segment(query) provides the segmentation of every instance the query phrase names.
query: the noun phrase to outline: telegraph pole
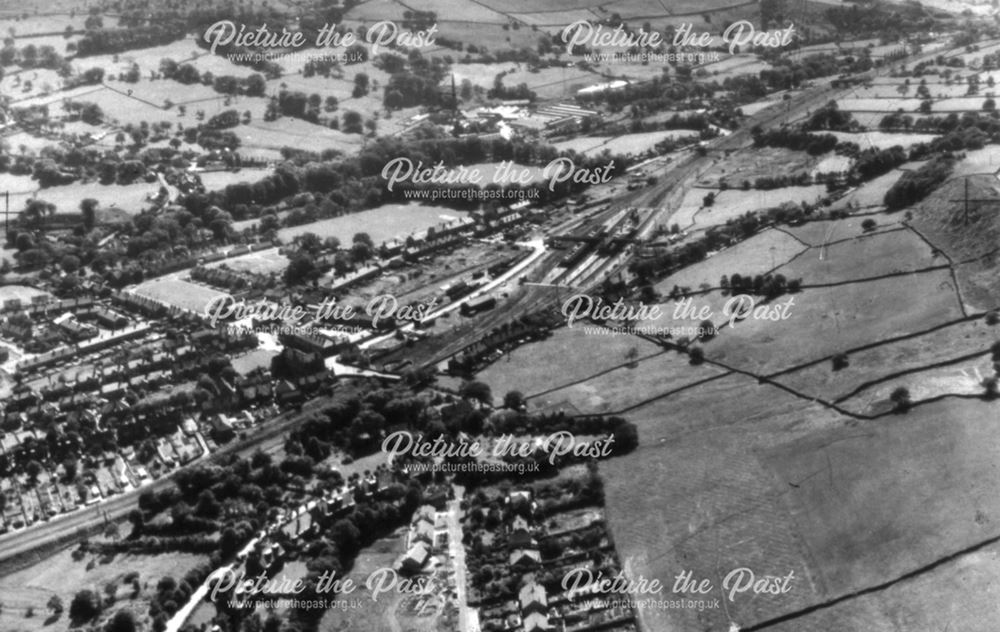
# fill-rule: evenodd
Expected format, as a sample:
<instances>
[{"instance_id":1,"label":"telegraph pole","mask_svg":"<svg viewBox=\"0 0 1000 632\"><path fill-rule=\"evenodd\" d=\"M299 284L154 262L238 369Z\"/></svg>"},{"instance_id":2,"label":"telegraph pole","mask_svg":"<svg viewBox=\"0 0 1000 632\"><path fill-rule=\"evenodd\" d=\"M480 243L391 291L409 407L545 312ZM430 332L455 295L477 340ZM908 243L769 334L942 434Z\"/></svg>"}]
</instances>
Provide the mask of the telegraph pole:
<instances>
[{"instance_id":1,"label":"telegraph pole","mask_svg":"<svg viewBox=\"0 0 1000 632\"><path fill-rule=\"evenodd\" d=\"M963 202L963 220L965 225L968 225L969 221L970 202L1000 204L1000 198L970 198L969 183L970 176L965 176L964 189L964 195L962 199L958 200L950 200L954 202Z\"/></svg>"}]
</instances>

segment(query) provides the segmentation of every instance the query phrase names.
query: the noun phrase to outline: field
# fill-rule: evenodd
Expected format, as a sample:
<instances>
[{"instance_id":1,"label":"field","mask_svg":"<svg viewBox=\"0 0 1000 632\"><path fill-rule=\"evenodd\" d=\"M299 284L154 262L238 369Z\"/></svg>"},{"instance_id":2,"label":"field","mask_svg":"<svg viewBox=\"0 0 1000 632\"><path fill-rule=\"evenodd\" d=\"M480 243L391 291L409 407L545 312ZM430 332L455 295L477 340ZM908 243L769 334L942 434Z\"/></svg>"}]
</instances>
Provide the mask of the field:
<instances>
[{"instance_id":1,"label":"field","mask_svg":"<svg viewBox=\"0 0 1000 632\"><path fill-rule=\"evenodd\" d=\"M626 365L661 352L654 344L628 336L598 336L587 332L582 323L577 323L571 328L564 327L554 331L551 337L545 340L513 351L481 372L478 378L491 386L495 399L500 399L509 391L516 390L529 397L545 391L568 385L607 370ZM634 359L627 357L634 348L636 355Z\"/></svg>"},{"instance_id":2,"label":"field","mask_svg":"<svg viewBox=\"0 0 1000 632\"><path fill-rule=\"evenodd\" d=\"M346 577L352 579L357 588L351 594L331 596L343 606L330 608L322 617L318 629L327 632L368 632L378 630L404 630L416 632L435 632L448 629L439 616L440 610L432 605L427 609L435 614L416 615L415 608L421 602L435 602L443 594L438 591L429 597L412 596L396 590L383 593L374 598L372 593L364 584L370 575L384 568L391 568L396 560L405 550L405 536L401 531L389 538L384 538L362 552Z\"/></svg>"},{"instance_id":3,"label":"field","mask_svg":"<svg viewBox=\"0 0 1000 632\"><path fill-rule=\"evenodd\" d=\"M689 287L696 290L703 286L718 287L722 276L728 276L737 273L743 275L763 274L804 251L807 246L785 232L777 230L767 230L734 246L721 251L700 262L682 269L668 277L657 285L661 292L668 292L675 285L682 287Z\"/></svg>"},{"instance_id":4,"label":"field","mask_svg":"<svg viewBox=\"0 0 1000 632\"><path fill-rule=\"evenodd\" d=\"M810 246L821 246L832 242L861 236L867 234L862 226L864 220L870 218L876 222L876 226L872 233L876 233L899 228L904 217L897 213L881 213L883 214L850 217L839 220L811 221L797 226L786 226L781 229Z\"/></svg>"},{"instance_id":5,"label":"field","mask_svg":"<svg viewBox=\"0 0 1000 632\"><path fill-rule=\"evenodd\" d=\"M869 148L885 149L897 145L907 149L914 145L931 141L937 136L932 134L919 134L891 133L872 131L862 133L828 132L837 137L839 141L856 143L862 151Z\"/></svg>"},{"instance_id":6,"label":"field","mask_svg":"<svg viewBox=\"0 0 1000 632\"><path fill-rule=\"evenodd\" d=\"M794 576L789 593L781 595L739 595L723 609L643 609L640 614L648 630L725 630L728 619L744 626L821 601L822 589L813 582L808 552L804 549L783 497L788 484L777 480L762 466L755 453L759 446L800 434L810 426L831 423L825 411L775 388L759 385L747 377L730 375L675 394L629 412L628 418L638 425L641 447L628 457L602 462L600 468L606 480L607 516L621 559L629 561L632 577L659 578L666 584L665 598L672 598L670 588L677 573L689 570L696 579L708 579L715 588L706 598L723 598L722 577L735 568L749 567L758 575ZM691 593L675 597L702 598Z\"/></svg>"},{"instance_id":7,"label":"field","mask_svg":"<svg viewBox=\"0 0 1000 632\"><path fill-rule=\"evenodd\" d=\"M1000 504L994 491L1000 482L995 463L1000 454L993 439L995 419L988 411L991 404L979 401L957 400L927 405L905 416L892 417L858 427L835 428L769 451L762 457L778 478L795 484L787 490L799 531L816 563L821 582L831 594L846 593L926 564L997 534L993 522L1000 514ZM947 463L947 475L927 464ZM951 493L957 481L962 481L962 493ZM852 510L844 512L844 502L849 500Z\"/></svg>"},{"instance_id":8,"label":"field","mask_svg":"<svg viewBox=\"0 0 1000 632\"><path fill-rule=\"evenodd\" d=\"M282 272L287 266L289 260L285 255L279 254L277 247L246 254L207 264L206 267L224 267L234 271L255 274L266 274L276 272Z\"/></svg>"},{"instance_id":9,"label":"field","mask_svg":"<svg viewBox=\"0 0 1000 632\"><path fill-rule=\"evenodd\" d=\"M208 191L220 190L231 184L243 182L253 183L262 179L268 175L270 171L266 169L245 168L238 171L219 171L201 172L198 174L203 184Z\"/></svg>"},{"instance_id":10,"label":"field","mask_svg":"<svg viewBox=\"0 0 1000 632\"><path fill-rule=\"evenodd\" d=\"M651 150L660 142L667 139L698 137L698 132L694 130L669 130L665 131L637 134L628 134L616 137L600 136L582 137L554 143L555 147L561 151L574 151L587 155L597 155L605 151L609 152L613 155L619 154L628 155L640 155Z\"/></svg>"},{"instance_id":11,"label":"field","mask_svg":"<svg viewBox=\"0 0 1000 632\"><path fill-rule=\"evenodd\" d=\"M954 175L995 174L1000 168L1000 148L993 146L989 146L976 150L969 150L965 152L965 157L958 161L955 167Z\"/></svg>"},{"instance_id":12,"label":"field","mask_svg":"<svg viewBox=\"0 0 1000 632\"><path fill-rule=\"evenodd\" d=\"M983 353L994 340L995 331L980 320L956 324L907 339L888 343L848 354L848 366L834 372L830 361L825 361L779 376L778 381L801 392L833 401L844 400L857 391L856 401L844 404L857 412L869 412L868 405L876 402L883 408L885 396L865 389L858 391L866 382L876 382L901 371L916 371L910 374L880 382L881 385L894 387L905 383L916 399L924 398L926 373L920 370L932 363L956 359L972 354ZM966 372L967 379L975 379L975 369L988 355L950 365L948 371ZM975 393L982 392L980 380L975 381Z\"/></svg>"},{"instance_id":13,"label":"field","mask_svg":"<svg viewBox=\"0 0 1000 632\"><path fill-rule=\"evenodd\" d=\"M851 168L852 161L849 157L836 154L829 154L820 160L811 171L811 175L815 177L820 174L831 173L837 173L846 172Z\"/></svg>"},{"instance_id":14,"label":"field","mask_svg":"<svg viewBox=\"0 0 1000 632\"><path fill-rule=\"evenodd\" d=\"M758 177L770 177L777 173L788 174L810 170L818 160L805 153L784 148L765 147L750 149L722 158L699 178L698 183L705 186L716 186L723 179L732 187L739 187L745 179L752 184Z\"/></svg>"},{"instance_id":15,"label":"field","mask_svg":"<svg viewBox=\"0 0 1000 632\"><path fill-rule=\"evenodd\" d=\"M662 393L721 375L724 371L712 366L692 366L685 356L671 352L663 352L628 365L615 368L580 382L535 395L529 399L529 408L537 412L561 410L582 414L611 414L639 405L657 394Z\"/></svg>"},{"instance_id":16,"label":"field","mask_svg":"<svg viewBox=\"0 0 1000 632\"><path fill-rule=\"evenodd\" d=\"M144 282L134 288L134 293L160 302L186 310L202 314L213 299L225 295L225 293L197 284L177 279L161 278Z\"/></svg>"},{"instance_id":17,"label":"field","mask_svg":"<svg viewBox=\"0 0 1000 632\"><path fill-rule=\"evenodd\" d=\"M55 205L59 213L75 213L79 211L80 201L87 198L96 199L102 207L119 209L131 215L140 213L148 204L150 198L157 196L160 186L158 182L149 183L139 182L127 185L103 185L97 182L83 184L75 183L71 185L54 187L38 190L35 196Z\"/></svg>"},{"instance_id":18,"label":"field","mask_svg":"<svg viewBox=\"0 0 1000 632\"><path fill-rule=\"evenodd\" d=\"M855 237L849 240L816 247L776 270L789 278L802 278L805 285L843 282L901 272L908 272L946 264L945 258L933 256L931 248L911 230L903 229ZM837 232L837 226L830 226L831 236ZM835 241L843 237L832 237L831 241Z\"/></svg>"},{"instance_id":19,"label":"field","mask_svg":"<svg viewBox=\"0 0 1000 632\"><path fill-rule=\"evenodd\" d=\"M834 209L847 208L863 208L881 207L886 193L902 175L907 167L908 163L903 165L903 169L896 169L863 184L832 204Z\"/></svg>"},{"instance_id":20,"label":"field","mask_svg":"<svg viewBox=\"0 0 1000 632\"><path fill-rule=\"evenodd\" d=\"M109 611L125 608L134 610L139 620L148 619L148 607L157 582L166 575L180 579L189 570L207 561L205 557L184 553L174 553L152 556L120 555L112 559L101 559L90 554L80 561L73 561L71 550L65 549L44 562L0 578L0 592L4 606L0 614L0 630L32 632L36 631L59 632L74 629L70 624L68 613L70 603L78 590L90 588L103 597L105 586L112 583L118 585L117 602ZM122 583L122 577L131 572L138 573L140 584L144 586L137 598L131 599L132 587ZM53 621L46 604L53 595L58 595L67 611ZM25 616L30 607L35 614L30 617Z\"/></svg>"},{"instance_id":21,"label":"field","mask_svg":"<svg viewBox=\"0 0 1000 632\"><path fill-rule=\"evenodd\" d=\"M705 345L705 356L728 365L765 374L789 368L806 361L817 360L871 341L918 331L962 317L949 272L945 270L929 272L828 288L809 289L792 296L794 303L788 310L789 317L782 322L748 319L731 328L727 326L718 337ZM795 344L783 345L781 354L768 351L782 340L794 340ZM922 297L918 303L912 299L917 296Z\"/></svg>"},{"instance_id":22,"label":"field","mask_svg":"<svg viewBox=\"0 0 1000 632\"><path fill-rule=\"evenodd\" d=\"M349 245L354 235L359 232L368 232L376 246L395 238L403 240L410 234L425 231L428 227L449 223L465 216L463 211L412 203L408 205L394 204L339 217L282 229L278 232L278 236L284 243L290 243L295 236L307 232L312 232L323 238L334 236L339 238L342 244Z\"/></svg>"},{"instance_id":23,"label":"field","mask_svg":"<svg viewBox=\"0 0 1000 632\"><path fill-rule=\"evenodd\" d=\"M538 70L533 72L521 66L518 71L506 75L503 79L503 84L508 87L515 87L523 83L538 94L539 98L546 99L571 99L578 90L605 81L600 75L574 67L570 68L562 67L551 67Z\"/></svg>"},{"instance_id":24,"label":"field","mask_svg":"<svg viewBox=\"0 0 1000 632\"><path fill-rule=\"evenodd\" d=\"M679 224L682 230L698 230L725 223L750 211L760 211L789 203L797 205L802 202L815 203L826 195L826 187L822 185L812 185L801 187L787 187L765 191L759 190L744 191L737 189L730 189L716 192L714 203L709 207L703 207L703 199L709 190L697 188L688 191L680 207L669 222Z\"/></svg>"}]
</instances>

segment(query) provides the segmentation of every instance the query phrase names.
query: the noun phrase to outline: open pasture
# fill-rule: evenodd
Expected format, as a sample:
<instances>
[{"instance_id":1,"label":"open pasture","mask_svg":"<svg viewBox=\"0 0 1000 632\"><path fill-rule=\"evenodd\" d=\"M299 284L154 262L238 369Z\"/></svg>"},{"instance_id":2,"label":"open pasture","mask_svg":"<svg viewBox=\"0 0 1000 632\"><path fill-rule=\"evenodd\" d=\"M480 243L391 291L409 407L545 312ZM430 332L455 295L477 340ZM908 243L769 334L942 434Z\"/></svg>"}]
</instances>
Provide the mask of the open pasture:
<instances>
[{"instance_id":1,"label":"open pasture","mask_svg":"<svg viewBox=\"0 0 1000 632\"><path fill-rule=\"evenodd\" d=\"M512 88L525 83L529 89L535 91L541 99L554 99L558 98L571 99L575 96L577 90L596 84L607 81L596 73L575 67L569 67L555 66L532 71L524 64L520 64L518 70L503 77L503 85Z\"/></svg>"},{"instance_id":2,"label":"open pasture","mask_svg":"<svg viewBox=\"0 0 1000 632\"><path fill-rule=\"evenodd\" d=\"M657 286L668 291L675 285L699 290L703 286L719 287L722 276L730 276L735 273L745 276L763 274L784 263L806 250L807 246L788 234L774 229L769 229L737 244L716 253L702 261L681 269L665 279Z\"/></svg>"},{"instance_id":3,"label":"open pasture","mask_svg":"<svg viewBox=\"0 0 1000 632\"><path fill-rule=\"evenodd\" d=\"M784 497L789 486L769 473L756 455L758 447L799 435L811 425L831 423L828 413L816 405L743 376L730 375L652 402L629 412L629 419L639 427L640 447L626 458L610 459L599 466L606 480L607 516L621 559L628 561L633 576L659 579L666 585L665 598L723 598L722 579L732 569L750 567L757 575L793 575L792 590L782 595L738 595L725 609L649 608L639 611L647 630L725 630L730 619L745 626L822 601L823 589L813 581L808 550L804 548ZM691 571L696 578L710 579L713 589L709 595L669 595L674 578L682 570Z\"/></svg>"},{"instance_id":4,"label":"open pasture","mask_svg":"<svg viewBox=\"0 0 1000 632\"><path fill-rule=\"evenodd\" d=\"M815 203L827 194L824 185L810 185L801 187L787 187L770 190L751 190L729 189L716 192L714 203L710 206L703 206L703 198L711 191L704 189L693 189L687 192L681 206L670 223L678 223L682 229L699 230L723 224L748 212L765 210L786 204Z\"/></svg>"},{"instance_id":5,"label":"open pasture","mask_svg":"<svg viewBox=\"0 0 1000 632\"><path fill-rule=\"evenodd\" d=\"M611 414L636 405L660 394L723 374L723 370L711 365L694 366L689 363L687 356L668 351L607 372L557 390L536 395L529 400L529 409L556 410L563 408L586 414ZM605 341L601 338L593 341L594 345L603 346Z\"/></svg>"},{"instance_id":6,"label":"open pasture","mask_svg":"<svg viewBox=\"0 0 1000 632\"><path fill-rule=\"evenodd\" d=\"M3 607L0 613L0 629L9 630L60 632L78 629L71 621L68 612L74 596L79 590L90 589L103 596L105 587L110 584L116 586L117 600L108 610L106 614L122 608L132 609L137 615L137 621L148 623L147 609L155 593L156 583L166 575L180 579L188 571L203 563L207 563L207 558L194 554L174 552L151 556L125 555L104 559L90 554L78 562L72 559L72 548L67 548L41 563L0 578L0 592L3 596ZM66 611L50 622L47 603L52 596L59 596ZM132 586L123 582L124 577L132 571L138 574L141 589L136 599L131 599ZM34 612L33 616L27 616L29 608Z\"/></svg>"},{"instance_id":7,"label":"open pasture","mask_svg":"<svg viewBox=\"0 0 1000 632\"><path fill-rule=\"evenodd\" d=\"M635 134L627 134L615 137L603 136L585 136L555 143L554 146L561 151L570 150L587 155L596 155L606 151L614 155L640 155L655 148L656 144L668 139L693 138L698 139L698 132L694 130L664 130L664 131Z\"/></svg>"},{"instance_id":8,"label":"open pasture","mask_svg":"<svg viewBox=\"0 0 1000 632\"><path fill-rule=\"evenodd\" d=\"M878 380L898 372L920 369L936 362L942 362L987 350L994 340L997 332L981 320L959 323L903 340L891 342L848 354L846 367L833 371L832 361L827 360L777 377L777 381L809 396L821 397L830 401L837 401L849 396L868 382ZM877 401L883 404L887 395L878 395L867 389L858 391L853 403L844 404L857 412L865 412L869 403ZM918 399L915 386L923 381L924 372L905 376L879 383L894 388L905 383L914 399ZM978 360L968 360L945 368L961 371L978 364ZM976 392L983 390L977 381ZM865 402L860 407L857 402Z\"/></svg>"},{"instance_id":9,"label":"open pasture","mask_svg":"<svg viewBox=\"0 0 1000 632\"><path fill-rule=\"evenodd\" d=\"M783 226L782 230L811 246L822 246L831 242L843 240L900 228L904 215L897 213L882 213L875 215L853 216L837 220L810 221L796 226ZM867 233L862 226L864 219L872 218L876 223L875 229Z\"/></svg>"},{"instance_id":10,"label":"open pasture","mask_svg":"<svg viewBox=\"0 0 1000 632\"><path fill-rule=\"evenodd\" d=\"M160 187L159 183L138 182L126 185L111 184L105 185L95 182L89 182L39 189L36 194L38 198L54 204L59 213L79 213L79 206L82 199L92 198L97 200L101 207L117 209L131 215L138 214L149 204L149 200L158 194Z\"/></svg>"},{"instance_id":11,"label":"open pasture","mask_svg":"<svg viewBox=\"0 0 1000 632\"><path fill-rule=\"evenodd\" d=\"M885 149L895 146L900 146L906 149L921 143L928 143L938 137L934 134L908 133L891 133L875 131L868 131L859 133L837 132L828 132L838 138L840 142L849 142L857 144L862 151L870 148Z\"/></svg>"},{"instance_id":12,"label":"open pasture","mask_svg":"<svg viewBox=\"0 0 1000 632\"><path fill-rule=\"evenodd\" d=\"M896 169L862 184L834 202L831 206L835 209L882 207L886 193L904 173L910 163L906 163L900 169Z\"/></svg>"},{"instance_id":13,"label":"open pasture","mask_svg":"<svg viewBox=\"0 0 1000 632\"><path fill-rule=\"evenodd\" d=\"M538 393L566 386L607 370L625 365L662 352L659 346L632 336L608 335L597 336L586 331L583 323L576 323L573 328L563 327L556 330L545 340L518 348L480 372L477 378L491 386L495 398L502 398L507 391L517 390L529 397ZM634 349L636 357L629 356Z\"/></svg>"},{"instance_id":14,"label":"open pasture","mask_svg":"<svg viewBox=\"0 0 1000 632\"><path fill-rule=\"evenodd\" d=\"M752 184L757 178L774 176L776 173L787 174L810 170L819 160L815 157L809 156L806 152L776 147L754 147L722 157L698 178L699 185L713 186L724 180L732 187L739 187L745 179Z\"/></svg>"},{"instance_id":15,"label":"open pasture","mask_svg":"<svg viewBox=\"0 0 1000 632\"><path fill-rule=\"evenodd\" d=\"M705 344L705 357L731 366L763 374L769 374L810 361L817 360L872 341L920 331L958 318L962 315L951 277L947 269L827 288L810 289L780 298L778 302L795 299L787 311L788 319L776 321L749 318L730 327L724 327L718 337Z\"/></svg>"},{"instance_id":16,"label":"open pasture","mask_svg":"<svg viewBox=\"0 0 1000 632\"><path fill-rule=\"evenodd\" d=\"M815 247L776 270L789 278L801 278L804 285L836 283L896 273L913 271L948 264L944 258L933 254L931 247L910 229L893 230L857 236L846 241L836 235L838 226L831 224L829 228L829 242Z\"/></svg>"},{"instance_id":17,"label":"open pasture","mask_svg":"<svg viewBox=\"0 0 1000 632\"><path fill-rule=\"evenodd\" d=\"M408 235L425 230L430 227L445 224L466 216L464 212L446 208L412 203L407 205L394 204L386 205L377 208L306 224L281 229L277 235L283 242L290 243L296 235L311 232L322 238L337 237L345 247L349 247L354 234L367 231L377 248L381 243L397 238L404 241Z\"/></svg>"},{"instance_id":18,"label":"open pasture","mask_svg":"<svg viewBox=\"0 0 1000 632\"><path fill-rule=\"evenodd\" d=\"M1000 472L995 466L1000 450L995 440L995 404L976 400L950 400L920 406L903 415L891 415L875 421L834 427L764 453L762 458L780 481L784 480L796 525L815 564L813 571L831 595L842 594L884 582L996 535L995 521L1000 515L1000 500L995 493Z\"/></svg>"}]
</instances>

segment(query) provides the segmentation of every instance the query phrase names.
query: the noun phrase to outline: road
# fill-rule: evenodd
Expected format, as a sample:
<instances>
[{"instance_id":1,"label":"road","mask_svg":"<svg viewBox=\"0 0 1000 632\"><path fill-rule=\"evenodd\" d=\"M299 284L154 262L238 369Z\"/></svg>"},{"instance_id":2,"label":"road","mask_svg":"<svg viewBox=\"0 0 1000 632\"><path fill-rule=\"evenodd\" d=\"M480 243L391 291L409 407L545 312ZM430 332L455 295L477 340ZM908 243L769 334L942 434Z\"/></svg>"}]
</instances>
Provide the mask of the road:
<instances>
[{"instance_id":1,"label":"road","mask_svg":"<svg viewBox=\"0 0 1000 632\"><path fill-rule=\"evenodd\" d=\"M122 520L137 505L139 494L148 491L157 492L173 484L168 475L142 487L113 497L95 505L87 506L67 514L61 514L48 521L0 536L0 576L15 571L19 565L8 563L33 551L88 536L101 528L107 520ZM304 406L302 412L285 413L261 426L245 440L232 443L223 447L203 460L214 460L230 454L248 456L258 449L267 450L274 445L283 443L285 433L324 402L322 397Z\"/></svg>"}]
</instances>

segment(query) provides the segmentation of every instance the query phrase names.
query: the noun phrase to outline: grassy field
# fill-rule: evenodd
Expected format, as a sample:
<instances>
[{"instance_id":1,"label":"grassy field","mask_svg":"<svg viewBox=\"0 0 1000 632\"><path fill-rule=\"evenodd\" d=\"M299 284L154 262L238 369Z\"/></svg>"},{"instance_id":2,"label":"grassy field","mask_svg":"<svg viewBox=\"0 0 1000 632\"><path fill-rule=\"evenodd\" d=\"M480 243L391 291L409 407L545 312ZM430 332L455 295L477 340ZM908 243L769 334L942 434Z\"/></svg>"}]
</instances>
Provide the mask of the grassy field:
<instances>
[{"instance_id":1,"label":"grassy field","mask_svg":"<svg viewBox=\"0 0 1000 632\"><path fill-rule=\"evenodd\" d=\"M574 67L570 68L562 67L552 67L531 71L522 65L517 72L506 75L503 79L503 85L510 87L515 87L523 83L538 94L539 98L546 99L564 98L569 99L573 98L578 90L604 81L601 76L592 72Z\"/></svg>"},{"instance_id":2,"label":"grassy field","mask_svg":"<svg viewBox=\"0 0 1000 632\"><path fill-rule=\"evenodd\" d=\"M68 612L70 604L77 591L88 588L103 596L105 587L112 582L118 586L116 603L108 609L107 614L126 607L135 611L138 619L149 624L148 607L157 582L168 575L178 579L185 573L207 559L197 555L178 553L150 556L125 555L103 560L90 554L80 561L73 561L71 550L67 549L46 560L44 564L37 564L27 569L0 578L0 592L4 606L0 614L0 629L11 632L33 632L37 631L60 632L77 628L71 627ZM51 621L47 601L56 594L62 601L66 610L61 617ZM137 572L142 588L137 598L131 599L132 587L122 583L122 577L131 572ZM26 617L29 608L33 609L34 616Z\"/></svg>"},{"instance_id":3,"label":"grassy field","mask_svg":"<svg viewBox=\"0 0 1000 632\"><path fill-rule=\"evenodd\" d=\"M954 171L954 175L993 174L1000 170L1000 148L993 146L988 146L981 149L975 150L966 150L964 158L957 162Z\"/></svg>"},{"instance_id":4,"label":"grassy field","mask_svg":"<svg viewBox=\"0 0 1000 632\"><path fill-rule=\"evenodd\" d=\"M843 142L850 142L855 143L863 150L871 148L884 149L895 146L901 146L905 149L917 144L930 142L938 136L931 134L919 134L891 133L872 131L861 133L829 132Z\"/></svg>"},{"instance_id":5,"label":"grassy field","mask_svg":"<svg viewBox=\"0 0 1000 632\"><path fill-rule=\"evenodd\" d=\"M231 184L243 182L253 183L262 179L271 172L267 169L244 168L238 171L218 171L202 172L198 174L207 191L220 190Z\"/></svg>"},{"instance_id":6,"label":"grassy field","mask_svg":"<svg viewBox=\"0 0 1000 632\"><path fill-rule=\"evenodd\" d=\"M359 232L368 232L376 246L395 238L404 239L412 233L423 231L432 226L437 226L465 216L465 212L444 208L411 203L407 205L392 204L361 212L298 226L280 229L278 236L283 242L288 243L297 235L311 231L322 238L333 236L339 238L344 246L349 246L354 235Z\"/></svg>"},{"instance_id":7,"label":"grassy field","mask_svg":"<svg viewBox=\"0 0 1000 632\"><path fill-rule=\"evenodd\" d=\"M778 479L795 484L787 489L797 525L815 562L821 583L833 594L851 591L903 573L997 534L994 522L1000 515L1000 505L995 490L1000 481L995 464L1000 453L994 440L995 415L991 404L973 400L956 400L922 406L910 413L856 426L834 428L771 450L762 457ZM953 493L959 483L963 492Z\"/></svg>"},{"instance_id":8,"label":"grassy field","mask_svg":"<svg viewBox=\"0 0 1000 632\"><path fill-rule=\"evenodd\" d=\"M851 240L814 248L776 271L790 278L802 278L804 284L826 284L872 277L899 272L907 272L948 263L943 257L932 255L932 249L911 230L905 229L855 237ZM830 226L831 236L837 234L837 226ZM831 240L843 239L843 237L832 237Z\"/></svg>"},{"instance_id":9,"label":"grassy field","mask_svg":"<svg viewBox=\"0 0 1000 632\"><path fill-rule=\"evenodd\" d=\"M206 267L224 267L231 270L256 274L266 274L274 272L282 272L287 266L289 261L287 257L279 253L277 248L272 248L238 256L207 264Z\"/></svg>"},{"instance_id":10,"label":"grassy field","mask_svg":"<svg viewBox=\"0 0 1000 632\"><path fill-rule=\"evenodd\" d=\"M699 230L723 224L750 211L759 211L787 204L814 203L826 195L826 188L822 185L812 185L801 187L787 187L765 191L756 190L746 191L738 189L729 189L716 192L714 203L709 207L703 207L703 199L710 191L706 189L696 188L687 192L680 207L669 222L679 224L682 229L691 230Z\"/></svg>"},{"instance_id":11,"label":"grassy field","mask_svg":"<svg viewBox=\"0 0 1000 632\"><path fill-rule=\"evenodd\" d=\"M655 344L628 336L598 336L586 333L581 322L572 328L564 327L556 330L551 337L543 341L517 349L482 371L477 378L490 385L495 398L502 398L507 391L517 390L528 396L567 385L604 371L631 363L626 354L634 348L637 354L636 359L644 358L661 351Z\"/></svg>"},{"instance_id":12,"label":"grassy field","mask_svg":"<svg viewBox=\"0 0 1000 632\"><path fill-rule=\"evenodd\" d=\"M405 533L401 530L392 537L380 540L360 554L347 577L353 580L358 589L348 595L330 597L344 603L342 607L331 608L323 615L318 628L321 632L368 632L376 630L404 630L416 632L431 632L438 629L439 620L437 616L419 617L408 616L417 598L397 591L391 591L379 594L376 600L365 585L367 578L379 569L392 567L395 561L405 550Z\"/></svg>"},{"instance_id":13,"label":"grassy field","mask_svg":"<svg viewBox=\"0 0 1000 632\"><path fill-rule=\"evenodd\" d=\"M667 139L698 137L698 132L694 130L668 130L664 131L638 134L628 134L616 137L602 136L586 136L554 143L555 147L561 151L571 150L587 155L593 155L608 151L613 155L618 154L629 155L642 154L653 149L657 143Z\"/></svg>"},{"instance_id":14,"label":"grassy field","mask_svg":"<svg viewBox=\"0 0 1000 632\"><path fill-rule=\"evenodd\" d=\"M734 568L749 567L758 575L794 575L790 593L782 595L740 594L724 608L696 609L643 609L640 614L646 630L725 630L730 619L743 626L819 601L822 590L812 580L808 551L804 548L784 499L788 484L775 479L758 460L756 449L799 435L811 427L835 423L825 411L791 395L742 376L728 376L633 410L627 416L639 427L640 447L628 457L601 462L600 470L605 477L609 525L621 558L630 562L632 577L659 578L666 586L664 598L672 598L673 579L680 571L690 571L696 579L709 579L714 589L706 598L722 598L721 579ZM690 593L675 597L700 598Z\"/></svg>"},{"instance_id":15,"label":"grassy field","mask_svg":"<svg viewBox=\"0 0 1000 632\"><path fill-rule=\"evenodd\" d=\"M81 200L88 198L96 199L102 207L118 209L131 215L140 213L148 204L148 198L158 195L160 186L158 182L149 183L139 182L127 185L103 185L97 182L83 184L77 183L69 185L40 189L36 194L38 198L54 204L60 213L78 213Z\"/></svg>"},{"instance_id":16,"label":"grassy field","mask_svg":"<svg viewBox=\"0 0 1000 632\"><path fill-rule=\"evenodd\" d=\"M564 410L570 412L585 414L610 414L632 407L660 394L710 378L725 372L713 366L691 366L686 356L671 352L665 352L622 367L616 368L587 380L533 397L529 400L529 408L538 411Z\"/></svg>"},{"instance_id":17,"label":"grassy field","mask_svg":"<svg viewBox=\"0 0 1000 632\"><path fill-rule=\"evenodd\" d=\"M896 169L863 184L832 204L833 209L882 207L886 193L891 187L903 174L909 163L903 165L903 169Z\"/></svg>"},{"instance_id":18,"label":"grassy field","mask_svg":"<svg viewBox=\"0 0 1000 632\"><path fill-rule=\"evenodd\" d=\"M788 234L777 230L767 230L734 246L721 251L702 261L682 269L657 284L657 290L667 294L673 286L689 287L696 290L704 284L713 287L718 287L722 276L737 273L744 275L762 274L787 261L805 250L807 246Z\"/></svg>"},{"instance_id":19,"label":"grassy field","mask_svg":"<svg viewBox=\"0 0 1000 632\"><path fill-rule=\"evenodd\" d=\"M1000 217L996 212L996 203L970 205L967 223L960 199L964 196L967 184L970 198L990 200L998 198L996 176L982 175L968 178L956 178L947 182L913 208L913 226L931 242L955 261L969 262L956 267L964 301L982 310L996 308L1000 302L1000 277L997 273L996 245L1000 239Z\"/></svg>"},{"instance_id":20,"label":"grassy field","mask_svg":"<svg viewBox=\"0 0 1000 632\"><path fill-rule=\"evenodd\" d=\"M722 178L732 187L739 187L744 179L753 183L756 178L761 177L772 176L776 173L788 174L810 170L818 160L805 153L784 148L765 147L749 149L722 158L699 178L699 184L706 186L716 186Z\"/></svg>"},{"instance_id":21,"label":"grassy field","mask_svg":"<svg viewBox=\"0 0 1000 632\"><path fill-rule=\"evenodd\" d=\"M882 213L871 216L858 216L837 220L812 221L796 226L786 226L781 229L812 246L821 246L832 241L838 241L861 236L867 234L862 226L863 220L870 218L876 222L876 227L872 233L901 228L904 217L898 213Z\"/></svg>"},{"instance_id":22,"label":"grassy field","mask_svg":"<svg viewBox=\"0 0 1000 632\"><path fill-rule=\"evenodd\" d=\"M845 397L864 383L901 371L916 369L932 363L987 350L998 334L997 330L984 324L982 320L958 324L906 340L887 344L849 354L847 367L833 372L831 362L825 361L779 377L778 381L807 394L834 400ZM894 387L905 383L915 400L923 391L924 373L917 373L884 383ZM845 405L858 412L865 412L870 403L884 403L885 395L862 390L856 400ZM976 378L974 368L981 362L969 361L952 366L949 370L966 373L968 381ZM980 380L976 380L974 392L981 392Z\"/></svg>"},{"instance_id":23,"label":"grassy field","mask_svg":"<svg viewBox=\"0 0 1000 632\"><path fill-rule=\"evenodd\" d=\"M949 272L942 270L900 277L828 288L810 289L792 296L794 302L788 311L789 319L778 322L748 319L731 328L726 326L721 335L705 345L706 357L737 367L766 374L794 366L805 361L816 360L871 341L921 330L960 317L961 313ZM795 344L781 344L792 340Z\"/></svg>"}]
</instances>

